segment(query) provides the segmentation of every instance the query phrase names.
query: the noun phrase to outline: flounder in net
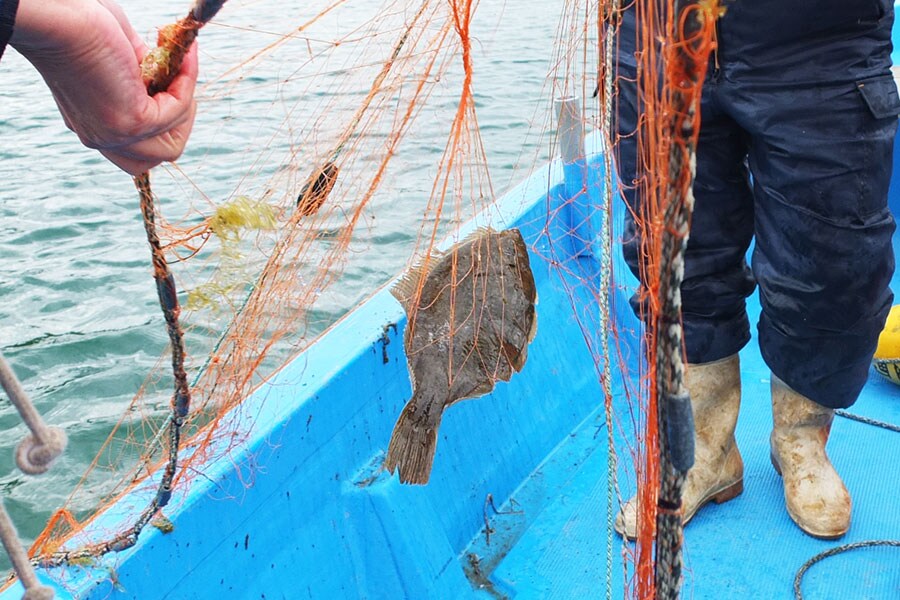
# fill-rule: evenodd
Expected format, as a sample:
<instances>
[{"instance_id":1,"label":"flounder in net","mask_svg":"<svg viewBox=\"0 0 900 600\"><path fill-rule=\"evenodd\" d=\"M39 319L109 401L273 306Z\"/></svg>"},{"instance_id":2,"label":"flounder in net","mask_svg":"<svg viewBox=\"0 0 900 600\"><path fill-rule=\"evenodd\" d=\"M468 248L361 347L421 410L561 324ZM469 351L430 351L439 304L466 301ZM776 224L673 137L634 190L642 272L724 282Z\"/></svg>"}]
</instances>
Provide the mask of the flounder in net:
<instances>
[{"instance_id":1,"label":"flounder in net","mask_svg":"<svg viewBox=\"0 0 900 600\"><path fill-rule=\"evenodd\" d=\"M391 473L398 469L401 482L423 484L428 482L437 443L437 432L445 408L460 400L481 396L491 391L498 380L508 381L513 373L521 370L527 357L527 346L536 332L536 290L525 243L518 229L496 232L489 229L480 229L445 253L435 256L422 268L411 270L392 288L392 293L402 304L408 317L404 341L413 391L394 428L384 465Z\"/></svg>"}]
</instances>

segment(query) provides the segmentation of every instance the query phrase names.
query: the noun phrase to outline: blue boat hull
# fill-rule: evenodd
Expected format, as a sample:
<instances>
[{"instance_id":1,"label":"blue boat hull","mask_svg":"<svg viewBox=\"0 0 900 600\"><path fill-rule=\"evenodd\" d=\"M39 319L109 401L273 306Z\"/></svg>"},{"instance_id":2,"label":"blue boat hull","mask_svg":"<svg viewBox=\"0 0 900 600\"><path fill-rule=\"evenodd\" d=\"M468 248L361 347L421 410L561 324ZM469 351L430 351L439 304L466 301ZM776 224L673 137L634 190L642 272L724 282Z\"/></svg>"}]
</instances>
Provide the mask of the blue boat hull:
<instances>
[{"instance_id":1,"label":"blue boat hull","mask_svg":"<svg viewBox=\"0 0 900 600\"><path fill-rule=\"evenodd\" d=\"M403 347L404 313L387 289L380 290L281 370L232 413L229 425L244 442L229 451L227 459L196 466L202 473L187 490L177 490L166 513L175 526L170 534L148 527L133 548L88 566L38 572L63 599L300 598L466 598L474 597L563 598L598 596L606 585L620 598L626 585L621 542L610 533L608 472L616 468L623 497L634 491L626 440L617 438L618 466L610 461L598 369L588 345L597 344L598 305L590 290L598 287L599 265L587 255L575 259L564 219L547 220L568 199L563 168L557 161L535 174L474 223L520 227L533 252L531 258L539 294L538 331L523 371L485 397L455 405L444 417L431 483L424 487L404 486L380 469L394 421L411 393ZM768 372L753 342L742 354L745 399L737 436L747 465L745 494L731 503L702 510L686 533L686 598L790 598L793 574L807 558L836 544L805 537L784 513L779 479L768 463ZM829 450L854 495L854 524L845 541L900 537L895 485L900 479L897 433L839 419ZM613 364L624 363L639 372L638 324L626 303L634 283L618 255L612 262L617 283L612 300L618 344ZM842 559L841 567L811 573L806 591L855 597L867 583L840 574L885 569L896 578L900 561L863 555ZM156 491L153 479L121 499L94 522L79 541L96 539L134 518ZM900 389L873 374L855 411L900 424ZM632 429L621 375L611 382L619 431ZM590 177L600 179L603 173L600 154L588 152ZM1 599L21 597L18 584L0 595ZM893 210L900 209L896 183L890 195ZM752 299L751 317L760 310Z\"/></svg>"}]
</instances>

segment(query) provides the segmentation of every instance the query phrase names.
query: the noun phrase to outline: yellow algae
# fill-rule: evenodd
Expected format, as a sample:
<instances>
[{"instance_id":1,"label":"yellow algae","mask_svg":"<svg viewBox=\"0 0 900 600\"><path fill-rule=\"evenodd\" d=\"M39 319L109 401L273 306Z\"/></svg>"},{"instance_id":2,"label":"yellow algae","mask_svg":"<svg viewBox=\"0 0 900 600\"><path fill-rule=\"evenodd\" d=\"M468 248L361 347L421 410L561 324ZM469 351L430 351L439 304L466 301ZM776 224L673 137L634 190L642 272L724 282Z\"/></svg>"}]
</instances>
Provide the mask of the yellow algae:
<instances>
[{"instance_id":1,"label":"yellow algae","mask_svg":"<svg viewBox=\"0 0 900 600\"><path fill-rule=\"evenodd\" d=\"M209 221L209 229L222 239L239 239L242 230L270 230L276 227L276 217L274 209L267 203L250 199L244 196L240 196L234 200L218 207Z\"/></svg>"}]
</instances>

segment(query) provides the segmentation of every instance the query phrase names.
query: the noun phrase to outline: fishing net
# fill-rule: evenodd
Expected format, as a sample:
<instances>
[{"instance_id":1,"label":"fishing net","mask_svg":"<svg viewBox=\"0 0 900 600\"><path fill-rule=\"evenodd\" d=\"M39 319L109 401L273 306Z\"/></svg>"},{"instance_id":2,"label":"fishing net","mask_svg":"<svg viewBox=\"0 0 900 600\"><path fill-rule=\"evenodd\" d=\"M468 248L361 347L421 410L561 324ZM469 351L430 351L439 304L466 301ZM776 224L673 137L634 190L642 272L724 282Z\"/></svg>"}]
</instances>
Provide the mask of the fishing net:
<instances>
[{"instance_id":1,"label":"fishing net","mask_svg":"<svg viewBox=\"0 0 900 600\"><path fill-rule=\"evenodd\" d=\"M368 293L348 275L358 254L379 253L385 282L402 266L426 262L443 240L458 237L461 226L488 208L497 196L485 132L478 124L485 100L478 97L479 41L473 33L485 8L470 0L391 0L380 3L334 0L285 10L280 31L262 30L253 23L254 2L230 2L199 34L201 48L214 48L216 60L200 89L200 111L216 119L214 143L240 149L218 158L212 142L194 147L183 162L153 171L146 219L154 220L165 265L177 289L190 403L172 398L171 348L159 359L64 506L55 511L30 553L42 565L74 562L130 546L146 523L159 524L170 489L190 487L211 460L227 460L248 436L240 404L287 361L309 345L340 315L332 306L352 306ZM629 596L647 598L657 593L654 566L661 482L680 485L659 444L659 397L670 393L664 384L680 385L680 337L659 351L660 323L679 319L666 299L678 267L673 259L686 238L689 217L692 153L699 127L696 105L713 41L716 1L687 2L674 6L658 1L568 0L561 5L555 39L545 40L551 63L532 105L531 130L520 145L522 155L505 158L525 172L538 168L548 154L569 153L557 143L554 109L590 132L603 168L588 169L583 155L566 164L566 191L551 195L532 251L558 271L595 367L608 427L609 453L607 512L614 513L619 503L618 470L635 481L640 501L638 543L624 546ZM168 464L170 476L149 508L139 508L131 525L110 533L107 542L75 550L79 534L98 512L135 487L156 487ZM625 193L633 195L644 285L636 287L624 264L613 259L623 234L612 209ZM266 103L269 114L250 139L229 132L229 124L242 119L242 99ZM638 293L642 326L622 330L614 317L632 292ZM624 151L635 152L636 176L624 182L615 176L614 157ZM424 119L447 123L442 141L416 136ZM479 31L496 35L508 6L488 13L491 17ZM433 156L434 168L414 169L403 158L408 153ZM619 63L624 34L637 61L626 70ZM619 128L619 112L638 109L634 131ZM624 84L636 89L637 106L629 108L619 91ZM219 181L216 174L225 167L242 174L237 180ZM412 232L397 224L415 213L418 225ZM240 464L249 486L257 475L252 465ZM633 13L635 29L622 29L624 11ZM612 380L623 381L622 398L614 398ZM680 565L666 566L678 586ZM680 533L668 545L678 551ZM173 447L182 452L174 465Z\"/></svg>"}]
</instances>

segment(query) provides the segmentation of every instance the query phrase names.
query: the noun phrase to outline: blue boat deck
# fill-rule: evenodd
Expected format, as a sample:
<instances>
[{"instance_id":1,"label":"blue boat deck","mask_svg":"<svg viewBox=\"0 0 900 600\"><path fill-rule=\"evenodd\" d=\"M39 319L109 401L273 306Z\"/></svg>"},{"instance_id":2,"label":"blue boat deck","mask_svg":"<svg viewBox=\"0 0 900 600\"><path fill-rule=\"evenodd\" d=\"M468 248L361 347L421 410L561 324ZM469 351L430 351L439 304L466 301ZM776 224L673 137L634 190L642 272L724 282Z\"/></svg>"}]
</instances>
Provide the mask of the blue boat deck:
<instances>
[{"instance_id":1,"label":"blue boat deck","mask_svg":"<svg viewBox=\"0 0 900 600\"><path fill-rule=\"evenodd\" d=\"M796 527L785 511L780 478L770 464L768 441L771 424L769 374L754 341L741 353L743 395L737 437L745 463L745 487L743 495L723 505L710 504L697 514L685 531L685 580L682 597L690 599L744 598L793 599L793 582L798 569L814 555L840 545L874 539L900 540L900 503L897 486L900 481L900 433L839 417L835 421L828 451L853 496L853 521L849 533L840 541L820 541L807 536ZM608 575L612 580L612 597L621 597L626 578L621 538L614 536L612 571L607 573L607 535L610 519L607 509L607 446L603 412L587 419L513 496L514 501L492 513L493 540L485 544L484 531L469 550L484 563L494 566L485 595L531 599L602 597ZM802 580L805 599L883 599L900 597L900 548L872 547L830 557L812 567ZM900 388L873 372L859 402L849 412L900 426ZM621 495L628 497L634 490L634 485L620 469ZM515 523L537 508L527 526ZM755 299L750 310L759 312Z\"/></svg>"},{"instance_id":2,"label":"blue boat deck","mask_svg":"<svg viewBox=\"0 0 900 600\"><path fill-rule=\"evenodd\" d=\"M853 497L852 527L845 537L836 541L817 540L804 534L790 519L784 507L782 481L770 463L768 442L771 429L770 372L759 353L755 327L750 327L754 337L741 353L742 401L736 437L745 463L744 493L722 506L712 503L699 511L685 530L685 578L682 597L692 599L747 598L794 599L794 580L799 569L816 554L848 544L887 539L900 546L900 423L900 388L872 370L861 396L848 413L887 424L895 430L836 416L827 450ZM616 426L617 478L618 494L613 494L613 511L608 511L608 443L604 412L599 408L562 441L551 456L511 495L512 501L489 514L492 533L490 540L483 529L467 550L470 563L478 564L484 595L525 599L601 597L607 588L615 599L633 582L622 556L635 548L609 530L618 504L636 491L631 458ZM900 547L872 546L837 554L811 567L802 579L802 592L805 599L875 599L900 598ZM628 418L620 382L614 389L614 410L619 420ZM900 182L895 178L889 197L893 213L900 216ZM748 301L749 320L755 325L761 311L756 293ZM630 318L622 312L628 287L619 286L619 322ZM900 299L900 272L895 272L892 287ZM626 270L619 256L613 270L621 275ZM895 256L900 256L900 235L894 235ZM894 153L896 174L900 151Z\"/></svg>"},{"instance_id":3,"label":"blue boat deck","mask_svg":"<svg viewBox=\"0 0 900 600\"><path fill-rule=\"evenodd\" d=\"M571 257L565 219L555 219L567 197L562 166L557 161L534 175L469 226L519 227L532 249L532 266L539 291L538 330L523 371L489 395L451 407L444 418L432 477L428 486L404 486L380 468L394 422L411 393L402 340L406 322L401 307L386 290L380 290L264 384L226 419L231 432L207 448L210 459L191 466L201 474L188 486L177 487L165 513L175 526L170 534L148 527L133 547L82 566L38 571L62 599L123 600L354 598L544 598L623 597L628 581L621 540L609 532L618 497L608 511L609 457L596 358L598 307L590 281L598 274L595 260ZM746 465L744 494L727 504L702 509L686 530L684 599L791 598L794 574L812 555L847 542L900 537L897 483L900 479L900 433L837 418L828 450L854 497L853 524L845 539L829 543L805 536L790 520L783 507L780 480L768 462L769 376L753 341L742 354L743 402L737 437ZM808 599L900 598L900 550L879 547L842 554L812 568L803 587ZM101 541L128 527L155 494L159 475L142 483L99 516L72 544ZM613 264L619 364L638 365L636 322L628 307L627 272L618 257ZM873 374L853 412L900 425L900 388ZM627 441L616 438L617 476L622 498L634 492ZM620 374L613 378L614 407L625 432L631 427ZM599 180L603 162L591 152L589 176ZM0 598L20 598L22 587L16 582ZM758 315L758 305L750 299L751 319Z\"/></svg>"}]
</instances>

